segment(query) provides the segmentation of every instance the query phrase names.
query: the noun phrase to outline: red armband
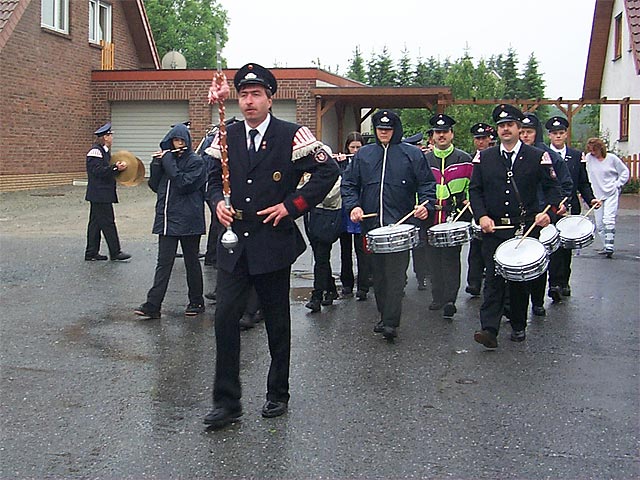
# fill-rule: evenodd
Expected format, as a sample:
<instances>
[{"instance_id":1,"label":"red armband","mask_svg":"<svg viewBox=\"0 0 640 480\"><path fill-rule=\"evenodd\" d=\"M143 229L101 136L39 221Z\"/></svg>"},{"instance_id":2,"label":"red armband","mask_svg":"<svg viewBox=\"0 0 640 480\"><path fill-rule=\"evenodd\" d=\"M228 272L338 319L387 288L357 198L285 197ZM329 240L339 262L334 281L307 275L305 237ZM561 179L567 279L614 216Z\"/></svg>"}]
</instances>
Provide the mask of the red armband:
<instances>
[{"instance_id":1,"label":"red armband","mask_svg":"<svg viewBox=\"0 0 640 480\"><path fill-rule=\"evenodd\" d=\"M299 195L301 196L295 197L292 201L292 202L299 213L306 211L308 207L308 205L306 201L303 196Z\"/></svg>"}]
</instances>

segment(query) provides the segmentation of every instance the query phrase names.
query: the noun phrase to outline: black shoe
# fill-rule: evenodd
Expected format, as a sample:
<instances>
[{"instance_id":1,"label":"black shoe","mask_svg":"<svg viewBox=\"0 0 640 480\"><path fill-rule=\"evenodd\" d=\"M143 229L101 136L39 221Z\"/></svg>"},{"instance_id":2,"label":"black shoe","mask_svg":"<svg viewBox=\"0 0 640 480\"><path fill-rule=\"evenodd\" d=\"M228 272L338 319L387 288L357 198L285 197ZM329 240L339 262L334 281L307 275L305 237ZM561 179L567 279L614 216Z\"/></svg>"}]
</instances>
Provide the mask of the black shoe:
<instances>
[{"instance_id":1,"label":"black shoe","mask_svg":"<svg viewBox=\"0 0 640 480\"><path fill-rule=\"evenodd\" d=\"M128 261L131 257L131 255L123 252L122 251L120 252L114 256L111 257L111 261L119 261L123 262Z\"/></svg>"},{"instance_id":2,"label":"black shoe","mask_svg":"<svg viewBox=\"0 0 640 480\"><path fill-rule=\"evenodd\" d=\"M474 339L476 342L481 344L488 348L492 349L497 348L497 339L496 335L492 332L485 329L480 331L476 331L474 335Z\"/></svg>"},{"instance_id":3,"label":"black shoe","mask_svg":"<svg viewBox=\"0 0 640 480\"><path fill-rule=\"evenodd\" d=\"M338 299L338 295L337 291L328 291L324 293L324 297L321 302L322 307L323 306L328 306L332 305L334 300Z\"/></svg>"},{"instance_id":4,"label":"black shoe","mask_svg":"<svg viewBox=\"0 0 640 480\"><path fill-rule=\"evenodd\" d=\"M561 294L566 297L571 296L571 289L569 285L566 286L562 287L561 288Z\"/></svg>"},{"instance_id":5,"label":"black shoe","mask_svg":"<svg viewBox=\"0 0 640 480\"><path fill-rule=\"evenodd\" d=\"M560 303L562 300L561 296L560 287L556 286L551 286L548 291L548 296L552 299L554 303Z\"/></svg>"},{"instance_id":6,"label":"black shoe","mask_svg":"<svg viewBox=\"0 0 640 480\"><path fill-rule=\"evenodd\" d=\"M346 298L347 297L352 297L353 295L353 288L347 287L342 287L341 292L341 296Z\"/></svg>"},{"instance_id":7,"label":"black shoe","mask_svg":"<svg viewBox=\"0 0 640 480\"><path fill-rule=\"evenodd\" d=\"M454 303L450 302L444 305L443 316L445 318L452 318L455 314L457 311L457 309Z\"/></svg>"},{"instance_id":8,"label":"black shoe","mask_svg":"<svg viewBox=\"0 0 640 480\"><path fill-rule=\"evenodd\" d=\"M422 291L427 290L427 281L426 277L422 277L424 278L418 278L417 281L418 286L418 290Z\"/></svg>"},{"instance_id":9,"label":"black shoe","mask_svg":"<svg viewBox=\"0 0 640 480\"><path fill-rule=\"evenodd\" d=\"M197 316L197 315L205 312L205 308L204 304L196 303L189 303L185 310L185 315L188 316Z\"/></svg>"},{"instance_id":10,"label":"black shoe","mask_svg":"<svg viewBox=\"0 0 640 480\"><path fill-rule=\"evenodd\" d=\"M204 418L203 423L213 429L220 429L237 421L242 415L242 408L232 409L234 410L223 407L216 407L208 413Z\"/></svg>"},{"instance_id":11,"label":"black shoe","mask_svg":"<svg viewBox=\"0 0 640 480\"><path fill-rule=\"evenodd\" d=\"M243 331L253 328L263 319L260 311L258 311L254 314L246 314L241 318L239 322L240 330Z\"/></svg>"},{"instance_id":12,"label":"black shoe","mask_svg":"<svg viewBox=\"0 0 640 480\"><path fill-rule=\"evenodd\" d=\"M215 304L217 300L215 291L210 293L208 293L204 294L204 297L209 300L211 300L213 304Z\"/></svg>"},{"instance_id":13,"label":"black shoe","mask_svg":"<svg viewBox=\"0 0 640 480\"><path fill-rule=\"evenodd\" d=\"M469 285L465 288L465 292L473 296L479 296L481 292L479 287L477 287Z\"/></svg>"},{"instance_id":14,"label":"black shoe","mask_svg":"<svg viewBox=\"0 0 640 480\"><path fill-rule=\"evenodd\" d=\"M614 251L612 250L606 250L605 253L607 258L611 259L613 257Z\"/></svg>"},{"instance_id":15,"label":"black shoe","mask_svg":"<svg viewBox=\"0 0 640 480\"><path fill-rule=\"evenodd\" d=\"M85 255L85 261L104 261L108 260L108 257L103 255L97 254L96 255L90 256Z\"/></svg>"},{"instance_id":16,"label":"black shoe","mask_svg":"<svg viewBox=\"0 0 640 480\"><path fill-rule=\"evenodd\" d=\"M510 338L510 340L516 342L521 342L525 340L526 339L526 335L525 330L521 330L515 331L515 330L511 333Z\"/></svg>"},{"instance_id":17,"label":"black shoe","mask_svg":"<svg viewBox=\"0 0 640 480\"><path fill-rule=\"evenodd\" d=\"M358 290L356 293L356 299L359 301L363 301L367 300L368 292L367 292L363 290Z\"/></svg>"},{"instance_id":18,"label":"black shoe","mask_svg":"<svg viewBox=\"0 0 640 480\"><path fill-rule=\"evenodd\" d=\"M139 316L148 318L149 319L159 319L161 316L161 312L158 310L152 310L148 308L145 304L141 305L141 306L134 310L134 313Z\"/></svg>"},{"instance_id":19,"label":"black shoe","mask_svg":"<svg viewBox=\"0 0 640 480\"><path fill-rule=\"evenodd\" d=\"M266 418L272 418L280 416L286 413L288 408L287 402L276 402L267 400L262 408L262 416Z\"/></svg>"},{"instance_id":20,"label":"black shoe","mask_svg":"<svg viewBox=\"0 0 640 480\"><path fill-rule=\"evenodd\" d=\"M546 316L546 310L544 306L534 306L533 305L532 310L533 315L538 316Z\"/></svg>"},{"instance_id":21,"label":"black shoe","mask_svg":"<svg viewBox=\"0 0 640 480\"><path fill-rule=\"evenodd\" d=\"M442 309L444 305L440 303L433 301L428 307L428 309L433 311Z\"/></svg>"},{"instance_id":22,"label":"black shoe","mask_svg":"<svg viewBox=\"0 0 640 480\"><path fill-rule=\"evenodd\" d=\"M178 258L183 258L183 253L179 252L180 253L176 253L175 257Z\"/></svg>"},{"instance_id":23,"label":"black shoe","mask_svg":"<svg viewBox=\"0 0 640 480\"><path fill-rule=\"evenodd\" d=\"M389 340L393 339L397 337L397 332L396 327L388 326L383 326L383 329L382 334L385 339Z\"/></svg>"},{"instance_id":24,"label":"black shoe","mask_svg":"<svg viewBox=\"0 0 640 480\"><path fill-rule=\"evenodd\" d=\"M211 266L215 268L216 266L216 262L211 260L207 260L205 257L204 265L207 266Z\"/></svg>"},{"instance_id":25,"label":"black shoe","mask_svg":"<svg viewBox=\"0 0 640 480\"><path fill-rule=\"evenodd\" d=\"M380 320L374 327L373 331L375 332L373 333L383 333L384 331L384 325L382 320Z\"/></svg>"},{"instance_id":26,"label":"black shoe","mask_svg":"<svg viewBox=\"0 0 640 480\"><path fill-rule=\"evenodd\" d=\"M321 308L321 300L318 298L314 298L312 297L309 302L304 306L312 311L310 312L320 312Z\"/></svg>"}]
</instances>

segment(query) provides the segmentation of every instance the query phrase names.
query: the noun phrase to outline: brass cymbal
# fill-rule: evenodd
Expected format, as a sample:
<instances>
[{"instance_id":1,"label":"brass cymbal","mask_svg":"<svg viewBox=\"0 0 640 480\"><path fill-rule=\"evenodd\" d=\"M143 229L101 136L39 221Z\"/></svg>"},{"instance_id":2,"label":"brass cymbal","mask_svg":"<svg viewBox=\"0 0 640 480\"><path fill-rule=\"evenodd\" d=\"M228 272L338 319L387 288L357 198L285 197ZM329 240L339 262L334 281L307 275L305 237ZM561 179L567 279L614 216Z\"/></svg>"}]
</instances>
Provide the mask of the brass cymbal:
<instances>
[{"instance_id":1,"label":"brass cymbal","mask_svg":"<svg viewBox=\"0 0 640 480\"><path fill-rule=\"evenodd\" d=\"M134 182L138 175L139 161L131 152L124 150L120 150L120 151L113 153L111 157L111 164L121 162L127 165L127 168L119 173L116 177L117 182L127 186L133 186L132 182ZM144 170L143 175L144 177Z\"/></svg>"},{"instance_id":2,"label":"brass cymbal","mask_svg":"<svg viewBox=\"0 0 640 480\"><path fill-rule=\"evenodd\" d=\"M145 177L145 167L142 161L137 157L136 156L137 164L137 171L136 176L132 181L125 183L123 183L123 185L130 186L136 186L143 182Z\"/></svg>"}]
</instances>

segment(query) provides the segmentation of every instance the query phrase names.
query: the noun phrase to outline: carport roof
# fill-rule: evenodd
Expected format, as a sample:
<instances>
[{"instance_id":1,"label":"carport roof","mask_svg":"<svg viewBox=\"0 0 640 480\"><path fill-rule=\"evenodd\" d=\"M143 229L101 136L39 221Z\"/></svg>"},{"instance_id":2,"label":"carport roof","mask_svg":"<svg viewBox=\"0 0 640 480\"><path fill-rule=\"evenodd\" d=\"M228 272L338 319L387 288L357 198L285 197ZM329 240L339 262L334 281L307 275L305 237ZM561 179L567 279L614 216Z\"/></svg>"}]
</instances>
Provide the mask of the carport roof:
<instances>
[{"instance_id":1,"label":"carport roof","mask_svg":"<svg viewBox=\"0 0 640 480\"><path fill-rule=\"evenodd\" d=\"M425 108L432 109L438 105L450 104L453 100L450 87L344 87L340 88L330 87L310 89L313 95L324 102L346 105L351 105L357 108Z\"/></svg>"}]
</instances>

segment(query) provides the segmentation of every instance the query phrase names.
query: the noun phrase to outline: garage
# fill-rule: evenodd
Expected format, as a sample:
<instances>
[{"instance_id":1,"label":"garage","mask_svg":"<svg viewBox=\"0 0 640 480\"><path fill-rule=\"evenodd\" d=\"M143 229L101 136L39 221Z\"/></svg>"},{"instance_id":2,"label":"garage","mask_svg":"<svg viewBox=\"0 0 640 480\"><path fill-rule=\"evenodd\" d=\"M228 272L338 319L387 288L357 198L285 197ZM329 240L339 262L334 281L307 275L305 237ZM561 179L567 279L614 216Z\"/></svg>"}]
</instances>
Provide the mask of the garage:
<instances>
[{"instance_id":1,"label":"garage","mask_svg":"<svg viewBox=\"0 0 640 480\"><path fill-rule=\"evenodd\" d=\"M159 150L159 143L169 130L171 125L189 120L189 105L187 101L136 101L134 102L115 102L111 103L112 127L114 132L113 151L124 150L129 151L142 160L145 165L147 177L149 174L149 167L152 153ZM194 138L194 142L200 141Z\"/></svg>"}]
</instances>

